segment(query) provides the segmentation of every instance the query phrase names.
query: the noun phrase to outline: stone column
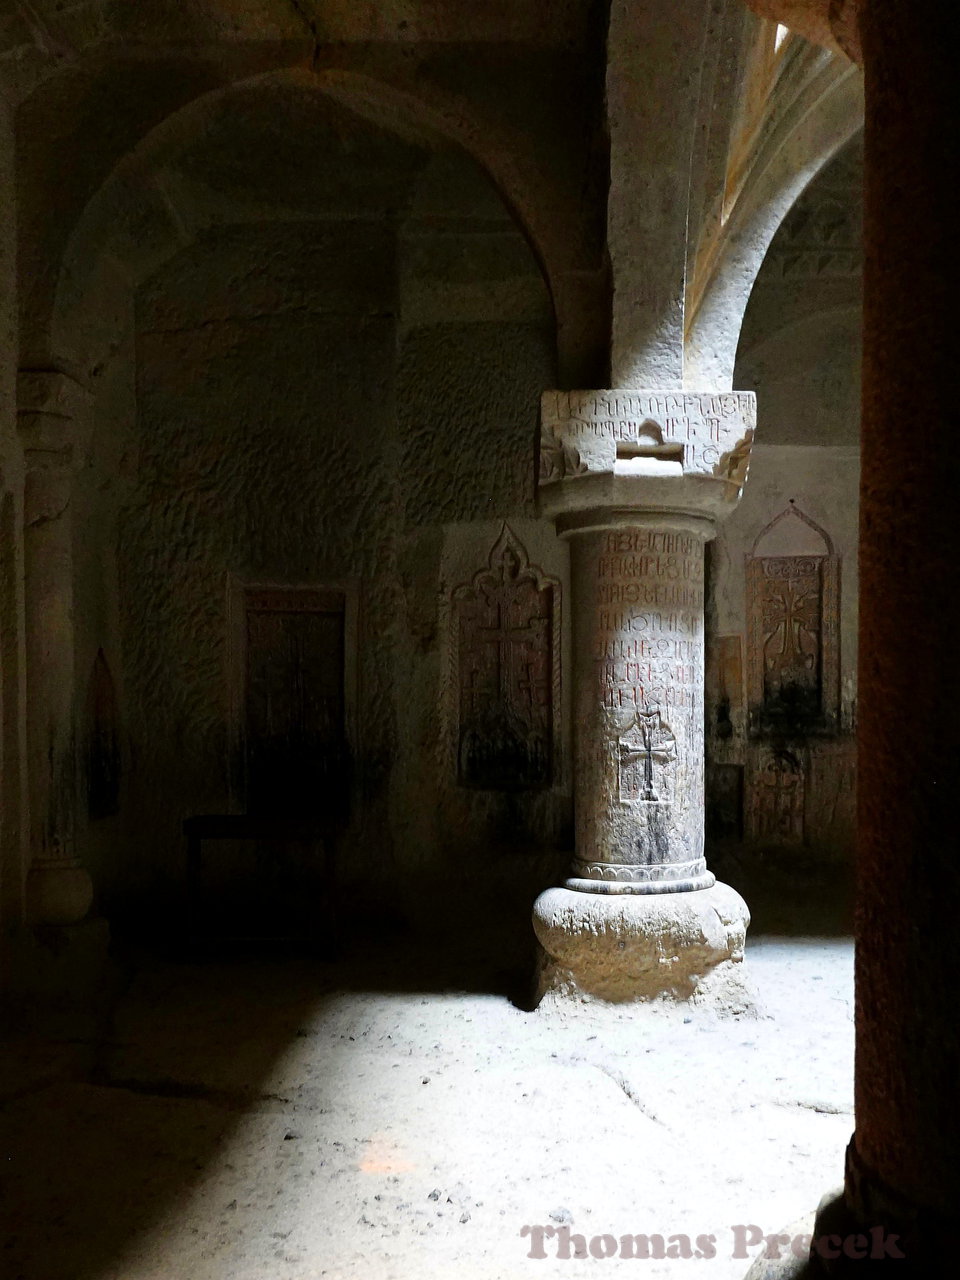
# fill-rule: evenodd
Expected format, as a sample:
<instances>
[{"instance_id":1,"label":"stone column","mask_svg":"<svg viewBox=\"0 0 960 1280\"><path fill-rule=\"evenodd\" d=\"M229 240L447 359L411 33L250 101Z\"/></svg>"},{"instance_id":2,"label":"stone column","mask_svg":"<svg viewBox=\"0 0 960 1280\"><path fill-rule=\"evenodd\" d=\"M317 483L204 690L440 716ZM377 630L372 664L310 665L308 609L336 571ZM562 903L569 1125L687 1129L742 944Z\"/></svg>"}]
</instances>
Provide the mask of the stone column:
<instances>
[{"instance_id":1,"label":"stone column","mask_svg":"<svg viewBox=\"0 0 960 1280\"><path fill-rule=\"evenodd\" d=\"M585 520L585 528L561 518L558 529L571 540L574 639L575 773L577 781L576 841L578 857L567 887L587 892L656 893L709 888L715 881L703 858L703 583L704 541L712 532L710 521L677 513L600 511Z\"/></svg>"},{"instance_id":2,"label":"stone column","mask_svg":"<svg viewBox=\"0 0 960 1280\"><path fill-rule=\"evenodd\" d=\"M667 996L686 998L711 992L742 1000L735 974L749 917L744 902L728 886L717 885L704 860L703 572L705 543L740 496L756 419L753 396L742 393L613 391L547 394L544 398L541 455L541 504L571 544L574 642L576 861L565 887L541 894L534 909L534 926L543 951L538 992L614 1001Z\"/></svg>"},{"instance_id":3,"label":"stone column","mask_svg":"<svg viewBox=\"0 0 960 1280\"><path fill-rule=\"evenodd\" d=\"M960 1050L952 960L960 909L960 866L957 859L957 798L960 793L960 678L954 617L960 592L957 527L960 457L957 447L957 237L960 224L960 149L955 42L947 37L944 6L935 0L867 0L858 17L865 80L864 349L861 457L859 646L856 1131L848 1153L846 1198L856 1220L904 1232L911 1256L931 1268L956 1254L960 1181L960 1115L954 1101L960 1070ZM905 449L903 423L917 424Z\"/></svg>"},{"instance_id":4,"label":"stone column","mask_svg":"<svg viewBox=\"0 0 960 1280\"><path fill-rule=\"evenodd\" d=\"M960 482L956 401L960 134L954 42L948 35L946 7L938 0L749 0L751 7L851 56L864 70L865 122L863 392L861 441L857 835L855 1132L848 1148L843 1195L825 1200L817 1217L816 1269L863 1275L864 1253L839 1249L837 1241L896 1237L901 1275L936 1275L956 1253L960 1171L960 1114L955 1104L960 1058L952 959L960 907L960 869L957 858L957 798L960 793L960 666L956 658L956 600L960 590L956 508ZM750 1276L787 1275L788 1268L757 1262Z\"/></svg>"},{"instance_id":5,"label":"stone column","mask_svg":"<svg viewBox=\"0 0 960 1280\"><path fill-rule=\"evenodd\" d=\"M90 876L75 856L75 814L77 783L75 732L73 525L71 505L76 468L83 462L89 437L91 397L73 378L55 370L21 371L18 380L18 420L25 458L24 529L25 621L27 649L27 722L31 860L27 880L27 914L33 924L74 924L85 917L93 900Z\"/></svg>"}]
</instances>

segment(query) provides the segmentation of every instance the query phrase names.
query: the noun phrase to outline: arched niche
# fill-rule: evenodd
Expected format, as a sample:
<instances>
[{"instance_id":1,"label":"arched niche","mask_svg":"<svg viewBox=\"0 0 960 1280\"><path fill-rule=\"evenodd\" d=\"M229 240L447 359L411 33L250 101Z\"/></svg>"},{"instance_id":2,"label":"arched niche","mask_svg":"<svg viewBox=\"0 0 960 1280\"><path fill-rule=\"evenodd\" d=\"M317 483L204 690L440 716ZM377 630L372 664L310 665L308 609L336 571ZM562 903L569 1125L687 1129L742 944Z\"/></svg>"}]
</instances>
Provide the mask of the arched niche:
<instances>
[{"instance_id":1,"label":"arched niche","mask_svg":"<svg viewBox=\"0 0 960 1280\"><path fill-rule=\"evenodd\" d=\"M460 100L424 90L424 97L357 71L319 67L307 72L301 67L270 71L201 94L159 122L121 159L84 207L67 240L47 312L30 316L31 347L56 353L57 359L93 385L122 340L136 289L168 261L200 237L210 224L223 221L222 212L205 206L192 186L203 186L210 173L199 169L185 181L178 169L183 156L202 154L206 138L227 119L250 120L294 99L322 101L393 137L399 147L454 151L469 160L489 184L525 240L541 274L555 313L570 255L570 229L560 226L553 208L530 182L528 168L514 154L510 140L483 128ZM282 211L247 208L239 221L282 218ZM292 113L291 137L312 126ZM277 166L282 168L284 145L276 153ZM289 216L302 216L302 210L291 206ZM558 336L564 320L554 315Z\"/></svg>"},{"instance_id":2,"label":"arched niche","mask_svg":"<svg viewBox=\"0 0 960 1280\"><path fill-rule=\"evenodd\" d=\"M792 503L760 531L746 558L747 686L750 737L783 742L802 742L811 736L836 734L839 723L840 675L840 559L827 532Z\"/></svg>"}]
</instances>

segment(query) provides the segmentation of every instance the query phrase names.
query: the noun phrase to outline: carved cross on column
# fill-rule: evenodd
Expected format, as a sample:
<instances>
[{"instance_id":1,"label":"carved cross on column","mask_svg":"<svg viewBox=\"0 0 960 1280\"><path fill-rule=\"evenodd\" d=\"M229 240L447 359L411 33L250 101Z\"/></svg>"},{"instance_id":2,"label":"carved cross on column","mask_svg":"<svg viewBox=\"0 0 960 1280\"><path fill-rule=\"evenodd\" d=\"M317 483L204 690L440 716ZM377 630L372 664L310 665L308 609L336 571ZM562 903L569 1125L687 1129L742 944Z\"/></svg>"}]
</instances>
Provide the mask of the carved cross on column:
<instances>
[{"instance_id":1,"label":"carved cross on column","mask_svg":"<svg viewBox=\"0 0 960 1280\"><path fill-rule=\"evenodd\" d=\"M640 741L619 741L621 777L624 767L643 761L643 784L640 799L649 802L657 802L660 798L653 786L653 763L666 765L676 760L677 756L675 739L668 727L663 724L659 710L637 711L633 723Z\"/></svg>"}]
</instances>

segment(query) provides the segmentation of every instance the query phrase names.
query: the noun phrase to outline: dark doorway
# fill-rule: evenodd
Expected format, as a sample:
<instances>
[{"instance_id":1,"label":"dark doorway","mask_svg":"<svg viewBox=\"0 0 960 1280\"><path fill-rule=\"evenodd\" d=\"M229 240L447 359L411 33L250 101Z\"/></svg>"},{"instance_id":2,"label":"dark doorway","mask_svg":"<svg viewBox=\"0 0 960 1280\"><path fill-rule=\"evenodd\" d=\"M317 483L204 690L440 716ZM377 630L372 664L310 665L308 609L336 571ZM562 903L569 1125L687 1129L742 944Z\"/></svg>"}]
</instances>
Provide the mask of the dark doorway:
<instances>
[{"instance_id":1,"label":"dark doorway","mask_svg":"<svg viewBox=\"0 0 960 1280\"><path fill-rule=\"evenodd\" d=\"M245 592L246 668L245 727L247 812L282 817L314 817L343 808L348 785L344 682L345 650L345 597L341 591L307 588L255 588Z\"/></svg>"}]
</instances>

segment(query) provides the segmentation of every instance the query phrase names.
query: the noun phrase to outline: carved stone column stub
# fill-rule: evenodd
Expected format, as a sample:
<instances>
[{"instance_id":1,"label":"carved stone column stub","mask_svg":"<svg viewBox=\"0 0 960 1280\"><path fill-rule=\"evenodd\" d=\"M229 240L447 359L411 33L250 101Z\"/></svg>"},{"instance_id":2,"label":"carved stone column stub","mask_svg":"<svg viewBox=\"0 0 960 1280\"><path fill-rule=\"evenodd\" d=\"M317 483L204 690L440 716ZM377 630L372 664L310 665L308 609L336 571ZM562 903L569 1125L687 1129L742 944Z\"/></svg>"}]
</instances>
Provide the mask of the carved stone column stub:
<instances>
[{"instance_id":1,"label":"carved stone column stub","mask_svg":"<svg viewBox=\"0 0 960 1280\"><path fill-rule=\"evenodd\" d=\"M607 1001L702 994L704 974L740 959L749 912L736 893L716 883L704 860L704 549L719 519L732 510L743 488L755 426L755 402L752 394L611 390L545 393L540 451L540 506L571 545L572 582L576 856L566 888L547 890L535 906L534 924L543 952L539 994L577 992Z\"/></svg>"},{"instance_id":2,"label":"carved stone column stub","mask_svg":"<svg viewBox=\"0 0 960 1280\"><path fill-rule=\"evenodd\" d=\"M76 380L59 370L21 370L18 379L18 423L25 460L24 557L26 592L28 727L31 865L27 882L28 915L35 924L71 924L84 918L93 899L90 878L76 856L74 838L77 773L75 730L73 556L72 502L75 470L84 463L90 436L92 397Z\"/></svg>"}]
</instances>

